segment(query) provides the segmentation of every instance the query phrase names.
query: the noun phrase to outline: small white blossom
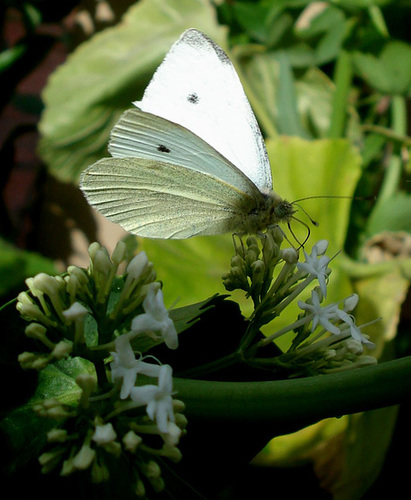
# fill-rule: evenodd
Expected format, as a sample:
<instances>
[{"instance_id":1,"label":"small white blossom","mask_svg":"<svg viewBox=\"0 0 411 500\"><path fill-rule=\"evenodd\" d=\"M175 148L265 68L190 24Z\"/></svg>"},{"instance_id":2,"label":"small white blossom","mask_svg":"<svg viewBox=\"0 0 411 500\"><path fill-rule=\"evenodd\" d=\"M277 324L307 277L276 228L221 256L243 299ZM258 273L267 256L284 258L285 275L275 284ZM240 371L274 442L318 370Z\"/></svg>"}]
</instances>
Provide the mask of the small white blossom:
<instances>
[{"instance_id":1,"label":"small white blossom","mask_svg":"<svg viewBox=\"0 0 411 500\"><path fill-rule=\"evenodd\" d=\"M320 324L328 331L336 335L340 334L340 329L335 325L330 322L330 320L340 318L337 314L338 307L337 304L331 304L325 307L321 307L319 296L315 290L313 290L311 295L311 299L312 305L298 300L298 304L301 309L308 311L313 314L312 325L312 332Z\"/></svg>"},{"instance_id":2,"label":"small white blossom","mask_svg":"<svg viewBox=\"0 0 411 500\"><path fill-rule=\"evenodd\" d=\"M374 348L375 344L368 340L368 338L361 333L360 328L356 325L353 317L346 312L338 308L337 313L340 319L346 324L350 331L352 338L364 344L368 345L369 348ZM341 329L344 331L344 328Z\"/></svg>"},{"instance_id":3,"label":"small white blossom","mask_svg":"<svg viewBox=\"0 0 411 500\"><path fill-rule=\"evenodd\" d=\"M145 362L140 359L137 359L131 346L127 333L116 338L115 342L116 352L112 352L113 357L113 361L110 365L113 382L118 379L122 379L122 385L120 393L120 398L123 399L127 398L135 384L138 372L151 377L158 377L160 372L160 366L155 364Z\"/></svg>"},{"instance_id":4,"label":"small white blossom","mask_svg":"<svg viewBox=\"0 0 411 500\"><path fill-rule=\"evenodd\" d=\"M329 243L325 240L321 240L313 246L311 255L308 255L304 250L305 262L296 264L297 268L301 271L316 277L320 286L321 292L325 298L327 293L326 282L328 275L328 269L327 267L330 261L330 257L322 255L326 250Z\"/></svg>"},{"instance_id":5,"label":"small white blossom","mask_svg":"<svg viewBox=\"0 0 411 500\"><path fill-rule=\"evenodd\" d=\"M150 287L143 302L143 306L145 313L137 316L133 319L131 327L133 333L148 332L159 332L161 337L164 338L166 345L171 349L176 349L178 346L178 336L174 325L164 304L162 290L160 289L156 291L153 287Z\"/></svg>"},{"instance_id":6,"label":"small white blossom","mask_svg":"<svg viewBox=\"0 0 411 500\"><path fill-rule=\"evenodd\" d=\"M169 431L168 422L174 422L175 418L174 415L172 397L172 368L168 365L163 365L161 368L158 381L158 385L146 385L132 388L130 396L132 400L139 405L147 405L146 412L150 419L156 421L159 432L166 433Z\"/></svg>"}]
</instances>

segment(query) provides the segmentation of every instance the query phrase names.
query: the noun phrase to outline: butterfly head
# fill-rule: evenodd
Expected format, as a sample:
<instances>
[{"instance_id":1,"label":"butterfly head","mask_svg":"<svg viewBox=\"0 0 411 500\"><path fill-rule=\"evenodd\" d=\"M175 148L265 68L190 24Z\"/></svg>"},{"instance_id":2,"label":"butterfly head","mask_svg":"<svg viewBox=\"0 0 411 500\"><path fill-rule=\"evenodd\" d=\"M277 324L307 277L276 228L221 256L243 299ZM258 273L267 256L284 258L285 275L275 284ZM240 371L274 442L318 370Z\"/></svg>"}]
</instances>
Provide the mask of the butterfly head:
<instances>
[{"instance_id":1,"label":"butterfly head","mask_svg":"<svg viewBox=\"0 0 411 500\"><path fill-rule=\"evenodd\" d=\"M289 223L293 217L296 211L292 203L281 199L276 202L278 203L273 204L272 219L272 223L284 222Z\"/></svg>"}]
</instances>

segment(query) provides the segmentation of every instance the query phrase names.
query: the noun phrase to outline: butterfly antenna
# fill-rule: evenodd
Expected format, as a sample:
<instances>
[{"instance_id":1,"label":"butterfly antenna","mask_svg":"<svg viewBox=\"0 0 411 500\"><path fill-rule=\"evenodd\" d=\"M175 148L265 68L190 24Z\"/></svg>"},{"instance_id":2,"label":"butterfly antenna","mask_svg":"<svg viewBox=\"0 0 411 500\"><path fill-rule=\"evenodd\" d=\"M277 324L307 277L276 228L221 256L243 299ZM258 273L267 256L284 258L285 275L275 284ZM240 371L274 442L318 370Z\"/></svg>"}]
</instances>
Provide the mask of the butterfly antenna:
<instances>
[{"instance_id":1,"label":"butterfly antenna","mask_svg":"<svg viewBox=\"0 0 411 500\"><path fill-rule=\"evenodd\" d=\"M307 211L296 202L293 202L292 204L297 206L308 218L312 224L316 227L320 226L319 225L319 223L312 218ZM303 223L303 222L299 220L299 222ZM296 220L298 220L297 218Z\"/></svg>"},{"instance_id":2,"label":"butterfly antenna","mask_svg":"<svg viewBox=\"0 0 411 500\"><path fill-rule=\"evenodd\" d=\"M292 219L298 222L304 226L307 230L307 235L302 243L299 240L293 231L289 221L287 224L289 230L295 240L299 245L299 247L295 250L299 250L299 249L304 247L305 244L309 238L311 233L309 226L303 221L293 216ZM311 217L310 220L312 220Z\"/></svg>"}]
</instances>

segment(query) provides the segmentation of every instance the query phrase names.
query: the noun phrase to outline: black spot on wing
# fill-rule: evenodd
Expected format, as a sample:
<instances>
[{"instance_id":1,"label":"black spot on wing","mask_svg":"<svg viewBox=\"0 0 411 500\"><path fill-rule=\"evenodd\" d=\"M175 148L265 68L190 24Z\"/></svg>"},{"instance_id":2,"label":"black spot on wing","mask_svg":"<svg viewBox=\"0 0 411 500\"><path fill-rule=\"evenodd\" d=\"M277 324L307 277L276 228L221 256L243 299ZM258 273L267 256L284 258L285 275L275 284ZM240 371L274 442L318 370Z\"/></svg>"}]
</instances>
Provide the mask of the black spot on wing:
<instances>
[{"instance_id":1,"label":"black spot on wing","mask_svg":"<svg viewBox=\"0 0 411 500\"><path fill-rule=\"evenodd\" d=\"M197 104L199 101L200 100L198 94L197 95L194 91L193 93L190 93L187 97L187 101L193 104Z\"/></svg>"},{"instance_id":2,"label":"black spot on wing","mask_svg":"<svg viewBox=\"0 0 411 500\"><path fill-rule=\"evenodd\" d=\"M160 144L157 148L158 151L166 153L170 153L170 149L168 148L164 145Z\"/></svg>"}]
</instances>

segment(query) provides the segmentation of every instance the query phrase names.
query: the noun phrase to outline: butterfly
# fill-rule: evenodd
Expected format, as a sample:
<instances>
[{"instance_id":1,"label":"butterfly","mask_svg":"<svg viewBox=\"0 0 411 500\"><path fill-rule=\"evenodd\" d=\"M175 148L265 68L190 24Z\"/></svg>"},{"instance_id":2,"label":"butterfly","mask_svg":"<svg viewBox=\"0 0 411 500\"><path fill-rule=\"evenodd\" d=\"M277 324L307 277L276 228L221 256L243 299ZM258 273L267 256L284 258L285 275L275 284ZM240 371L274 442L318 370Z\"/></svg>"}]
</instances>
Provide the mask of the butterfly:
<instances>
[{"instance_id":1,"label":"butterfly","mask_svg":"<svg viewBox=\"0 0 411 500\"><path fill-rule=\"evenodd\" d=\"M273 190L270 164L261 131L233 65L224 51L203 33L195 29L188 29L172 46L147 87L141 101L134 102L134 107L124 112L112 130L108 147L111 157L102 159L87 168L81 175L80 186L89 204L110 220L121 225L126 231L142 237L166 239L182 239L194 236L226 233L255 234L281 222L289 222L295 212L292 204L282 199Z\"/></svg>"}]
</instances>

